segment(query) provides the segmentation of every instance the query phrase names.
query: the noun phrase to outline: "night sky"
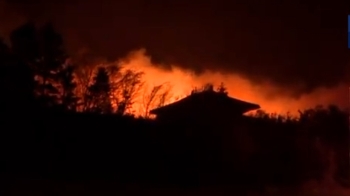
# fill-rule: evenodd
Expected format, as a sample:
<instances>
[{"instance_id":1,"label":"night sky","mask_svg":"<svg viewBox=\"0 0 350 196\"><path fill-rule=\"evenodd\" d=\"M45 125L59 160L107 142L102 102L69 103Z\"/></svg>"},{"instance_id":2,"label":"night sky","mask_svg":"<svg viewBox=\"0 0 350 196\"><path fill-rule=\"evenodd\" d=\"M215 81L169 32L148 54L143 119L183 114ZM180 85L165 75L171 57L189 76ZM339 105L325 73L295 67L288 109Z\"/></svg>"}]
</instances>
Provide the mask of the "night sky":
<instances>
[{"instance_id":1,"label":"night sky","mask_svg":"<svg viewBox=\"0 0 350 196\"><path fill-rule=\"evenodd\" d=\"M267 78L277 85L287 88L292 88L297 83L305 86L296 93L307 93L318 87L335 86L343 82L349 82L350 65L349 61L350 51L347 47L347 16L350 12L350 1L297 0L291 1L260 1L256 0L238 1L226 1L214 0L192 1L177 0L157 1L133 0L124 1L98 0L54 0L50 1L38 0L10 0L6 2L0 2L0 30L5 37L11 29L28 20L40 23L51 21L63 35L68 48L72 55L83 48L90 50L93 55L104 57L114 60L126 55L129 51L144 47L155 62L166 64L175 63L179 65L199 72L205 69L220 71L227 73L231 72L245 76L254 82L258 82Z\"/></svg>"},{"instance_id":2,"label":"night sky","mask_svg":"<svg viewBox=\"0 0 350 196\"><path fill-rule=\"evenodd\" d=\"M348 47L350 50L350 15L348 15Z\"/></svg>"}]
</instances>

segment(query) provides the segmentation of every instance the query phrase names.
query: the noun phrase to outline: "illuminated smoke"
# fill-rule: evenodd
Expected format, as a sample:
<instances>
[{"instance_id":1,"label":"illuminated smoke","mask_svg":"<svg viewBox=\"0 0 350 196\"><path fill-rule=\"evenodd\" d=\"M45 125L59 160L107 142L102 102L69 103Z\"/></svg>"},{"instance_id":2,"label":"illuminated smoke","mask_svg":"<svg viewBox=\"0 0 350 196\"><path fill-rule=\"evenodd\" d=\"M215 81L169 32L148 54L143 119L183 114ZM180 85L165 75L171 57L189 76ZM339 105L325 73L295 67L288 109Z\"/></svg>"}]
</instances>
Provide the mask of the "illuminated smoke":
<instances>
[{"instance_id":1,"label":"illuminated smoke","mask_svg":"<svg viewBox=\"0 0 350 196\"><path fill-rule=\"evenodd\" d=\"M286 113L297 114L297 111L313 107L317 105L321 105L336 104L342 107L347 107L347 102L346 94L347 86L344 84L332 89L322 88L318 88L311 93L302 95L298 98L293 98L289 90L275 85L268 81L259 84L251 83L248 79L232 73L226 74L215 72L206 71L200 75L196 75L190 71L181 69L175 65L170 66L172 69L164 69L161 67L170 67L168 66L156 65L151 62L151 57L144 55L147 53L143 48L129 53L129 55L117 62L125 68L144 72L144 76L145 86L149 87L166 83L170 83L172 87L171 92L173 96L171 102L178 98L188 95L193 88L201 86L207 83L212 83L217 85L223 82L227 88L230 96L247 101L259 104L263 110L273 113ZM138 108L142 106L136 106L141 102L136 102L134 107Z\"/></svg>"}]
</instances>

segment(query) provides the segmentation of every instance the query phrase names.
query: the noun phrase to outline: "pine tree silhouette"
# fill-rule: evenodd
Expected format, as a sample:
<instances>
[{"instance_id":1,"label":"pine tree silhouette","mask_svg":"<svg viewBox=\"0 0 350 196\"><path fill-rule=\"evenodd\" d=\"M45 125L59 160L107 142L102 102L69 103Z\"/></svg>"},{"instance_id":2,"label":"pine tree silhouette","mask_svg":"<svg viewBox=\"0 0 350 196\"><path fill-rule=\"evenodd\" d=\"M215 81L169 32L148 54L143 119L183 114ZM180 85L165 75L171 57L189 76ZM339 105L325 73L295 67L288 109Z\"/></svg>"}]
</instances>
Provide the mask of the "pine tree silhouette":
<instances>
[{"instance_id":1,"label":"pine tree silhouette","mask_svg":"<svg viewBox=\"0 0 350 196\"><path fill-rule=\"evenodd\" d=\"M107 71L104 67L100 67L97 72L95 78L94 76L94 81L92 85L89 88L89 90L88 101L89 99L92 106L91 109L92 112L101 113L111 113L112 111L112 107L110 98L111 88L110 79Z\"/></svg>"},{"instance_id":2,"label":"pine tree silhouette","mask_svg":"<svg viewBox=\"0 0 350 196\"><path fill-rule=\"evenodd\" d=\"M10 37L12 48L15 55L19 62L18 63L30 70L36 79L35 92L38 98L43 105L54 105L59 103L59 95L60 93L57 86L61 79L60 71L64 70L64 65L67 59L67 56L63 48L63 42L61 36L54 30L53 25L49 23L38 29L33 23L27 23L13 31Z\"/></svg>"},{"instance_id":3,"label":"pine tree silhouette","mask_svg":"<svg viewBox=\"0 0 350 196\"><path fill-rule=\"evenodd\" d=\"M61 99L64 109L71 111L76 111L78 105L79 97L77 97L75 92L77 85L75 81L74 80L74 70L75 70L73 65L66 65L64 69L59 72L60 83L62 87L62 95Z\"/></svg>"}]
</instances>

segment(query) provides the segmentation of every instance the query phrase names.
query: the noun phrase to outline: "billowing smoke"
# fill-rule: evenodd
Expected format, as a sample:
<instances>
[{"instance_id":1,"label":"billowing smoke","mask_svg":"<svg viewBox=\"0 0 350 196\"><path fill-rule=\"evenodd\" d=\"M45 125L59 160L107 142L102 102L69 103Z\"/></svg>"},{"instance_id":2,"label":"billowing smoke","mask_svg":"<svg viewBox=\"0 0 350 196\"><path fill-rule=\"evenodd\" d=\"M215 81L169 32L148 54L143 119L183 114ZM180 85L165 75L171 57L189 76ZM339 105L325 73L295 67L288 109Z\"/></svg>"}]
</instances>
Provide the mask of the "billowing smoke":
<instances>
[{"instance_id":1,"label":"billowing smoke","mask_svg":"<svg viewBox=\"0 0 350 196\"><path fill-rule=\"evenodd\" d=\"M198 4L180 0L164 2L152 5L139 0L113 2L101 0L44 1L40 0L26 1L1 1L0 6L1 33L7 35L14 27L27 20L42 23L51 20L62 35L71 54L75 54L82 48L88 48L93 56L101 57L113 61L122 58L137 48L146 48L147 56L153 57L149 60L142 52L136 52L130 63L143 69L150 75L154 72L166 76L180 90L173 90L181 94L193 86L207 82L225 82L232 96L258 103L265 109L271 111L293 111L318 104L334 103L342 106L347 105L348 90L347 86L350 77L349 51L346 47L347 10L350 5L340 4L335 1L324 3L320 2L316 4L311 1L285 1L278 4L265 2L258 5L249 1L245 3L213 1L204 1Z\"/></svg>"},{"instance_id":2,"label":"billowing smoke","mask_svg":"<svg viewBox=\"0 0 350 196\"><path fill-rule=\"evenodd\" d=\"M173 99L187 95L195 87L199 87L207 83L212 83L218 85L223 82L226 86L230 95L231 96L248 101L260 104L263 110L270 112L285 113L290 112L295 115L299 109L301 110L320 105L337 104L342 107L346 107L348 104L348 98L347 96L348 88L346 84L340 84L333 88L329 88L321 87L316 89L312 92L301 96L297 98L292 97L289 90L270 82L255 83L244 77L238 74L230 73L223 74L218 72L214 72L207 70L199 74L181 68L177 65L172 65L167 69L162 69L163 66L152 63L151 57L146 55L146 51L142 49L130 53L127 57L121 59L121 65L127 68L144 72L144 78L147 86L153 86L168 83L172 86L171 90L173 95Z\"/></svg>"},{"instance_id":3,"label":"billowing smoke","mask_svg":"<svg viewBox=\"0 0 350 196\"><path fill-rule=\"evenodd\" d=\"M346 47L346 16L350 5L340 4L335 1L327 4L320 2L316 4L311 1L306 1L301 4L296 1L286 2L278 4L265 2L254 8L252 3L239 4L234 2L226 3L218 1L206 1L199 4L195 4L184 1L169 1L153 5L148 4L141 0L109 2L102 0L97 1L93 0L87 1L78 0L70 1L18 1L8 1L2 11L2 26L12 27L24 19L40 22L53 21L59 30L64 35L68 48L73 52L83 47L88 47L97 55L113 59L124 56L130 51L140 47L145 47L155 62L163 64L177 64L183 68L187 68L199 72L209 69L215 71L231 72L238 73L257 83L267 78L273 82L295 91L295 97L310 92L320 87L334 87L343 82L348 82L349 52Z\"/></svg>"}]
</instances>

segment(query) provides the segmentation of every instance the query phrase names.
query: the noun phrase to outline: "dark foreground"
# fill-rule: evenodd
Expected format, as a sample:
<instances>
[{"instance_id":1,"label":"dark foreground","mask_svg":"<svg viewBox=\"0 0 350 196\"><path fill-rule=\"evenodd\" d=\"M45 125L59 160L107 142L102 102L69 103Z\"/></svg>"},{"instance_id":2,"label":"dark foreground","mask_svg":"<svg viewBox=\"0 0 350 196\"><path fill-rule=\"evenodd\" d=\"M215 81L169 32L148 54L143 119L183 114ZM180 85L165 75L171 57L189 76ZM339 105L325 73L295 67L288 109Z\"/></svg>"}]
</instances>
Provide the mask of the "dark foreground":
<instances>
[{"instance_id":1,"label":"dark foreground","mask_svg":"<svg viewBox=\"0 0 350 196\"><path fill-rule=\"evenodd\" d=\"M60 196L110 196L115 195L128 196L141 195L162 196L166 195L173 196L250 196L331 196L349 196L350 190L330 183L326 184L323 183L319 184L312 182L306 183L301 186L279 187L265 187L263 191L243 190L236 187L223 186L192 188L167 187L139 185L133 184L126 184L102 182L60 182L44 179L16 179L15 181L11 179L8 179L2 183L1 195L5 196L10 195L16 196L18 195L25 196L29 195L34 196L45 196L49 195Z\"/></svg>"},{"instance_id":2,"label":"dark foreground","mask_svg":"<svg viewBox=\"0 0 350 196\"><path fill-rule=\"evenodd\" d=\"M278 122L272 119L257 118L249 121L250 127L245 129L257 148L251 148L247 145L233 147L228 146L222 147L220 137L200 126L194 127L187 124L180 124L171 126L148 120L125 117L67 113L55 113L51 112L31 115L10 114L3 118L1 131L1 183L3 195L142 195L260 195L264 196L281 195L326 195L338 196L349 195L348 184L348 168L346 128L333 126L334 134L327 134L328 141L312 138L318 136L322 139L322 129L315 133L315 129L307 125L309 133L300 133L302 125L295 122ZM187 134L192 129L192 135ZM247 144L247 140L242 143Z\"/></svg>"}]
</instances>

